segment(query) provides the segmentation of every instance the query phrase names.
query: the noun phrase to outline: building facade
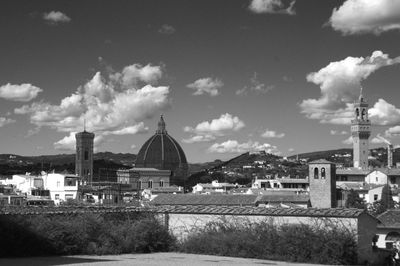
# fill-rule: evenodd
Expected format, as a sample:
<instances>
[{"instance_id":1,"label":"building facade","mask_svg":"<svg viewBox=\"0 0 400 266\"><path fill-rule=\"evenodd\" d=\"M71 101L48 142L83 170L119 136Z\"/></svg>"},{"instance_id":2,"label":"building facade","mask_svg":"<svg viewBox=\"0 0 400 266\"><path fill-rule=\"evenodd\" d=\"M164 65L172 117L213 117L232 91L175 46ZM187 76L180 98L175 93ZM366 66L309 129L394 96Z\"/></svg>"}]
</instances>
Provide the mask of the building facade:
<instances>
[{"instance_id":1,"label":"building facade","mask_svg":"<svg viewBox=\"0 0 400 266\"><path fill-rule=\"evenodd\" d=\"M132 189L135 190L151 189L165 187L169 187L170 183L171 170L160 170L153 168L133 168L131 169L123 169L117 171L117 179L118 183L125 184L130 184Z\"/></svg>"},{"instance_id":2,"label":"building facade","mask_svg":"<svg viewBox=\"0 0 400 266\"><path fill-rule=\"evenodd\" d=\"M368 168L369 143L369 139L371 132L371 123L368 117L368 105L361 92L358 102L354 103L354 118L351 122L351 130L353 141L353 167L357 168L366 169Z\"/></svg>"},{"instance_id":3,"label":"building facade","mask_svg":"<svg viewBox=\"0 0 400 266\"><path fill-rule=\"evenodd\" d=\"M93 180L93 152L94 140L95 134L85 130L82 132L80 132L75 135L76 141L76 151L75 170L75 174L83 178L83 182L84 181L91 183Z\"/></svg>"}]
</instances>

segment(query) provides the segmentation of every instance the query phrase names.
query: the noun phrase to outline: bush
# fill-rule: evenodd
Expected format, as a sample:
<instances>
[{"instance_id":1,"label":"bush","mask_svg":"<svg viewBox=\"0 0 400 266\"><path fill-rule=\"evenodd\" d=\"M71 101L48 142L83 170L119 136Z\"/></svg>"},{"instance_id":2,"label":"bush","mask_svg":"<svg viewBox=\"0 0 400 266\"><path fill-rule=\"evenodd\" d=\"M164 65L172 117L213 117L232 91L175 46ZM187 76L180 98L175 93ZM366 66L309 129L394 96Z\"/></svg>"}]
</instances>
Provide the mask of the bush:
<instances>
[{"instance_id":1,"label":"bush","mask_svg":"<svg viewBox=\"0 0 400 266\"><path fill-rule=\"evenodd\" d=\"M247 257L265 259L282 260L296 262L302 262L328 264L352 264L356 263L356 243L355 236L350 232L342 229L334 225L328 224L321 226L302 224L292 224L276 225L272 220L255 223L227 223L224 221L209 223L206 227L191 235L181 243L180 248L182 252L202 254L219 255L239 257Z\"/></svg>"},{"instance_id":2,"label":"bush","mask_svg":"<svg viewBox=\"0 0 400 266\"><path fill-rule=\"evenodd\" d=\"M175 246L175 239L169 234L168 229L163 226L153 214L129 214L125 213L101 214L88 213L65 216L66 215L22 216L0 216L0 257L15 256L56 255L89 254L113 254L147 252L168 251Z\"/></svg>"}]
</instances>

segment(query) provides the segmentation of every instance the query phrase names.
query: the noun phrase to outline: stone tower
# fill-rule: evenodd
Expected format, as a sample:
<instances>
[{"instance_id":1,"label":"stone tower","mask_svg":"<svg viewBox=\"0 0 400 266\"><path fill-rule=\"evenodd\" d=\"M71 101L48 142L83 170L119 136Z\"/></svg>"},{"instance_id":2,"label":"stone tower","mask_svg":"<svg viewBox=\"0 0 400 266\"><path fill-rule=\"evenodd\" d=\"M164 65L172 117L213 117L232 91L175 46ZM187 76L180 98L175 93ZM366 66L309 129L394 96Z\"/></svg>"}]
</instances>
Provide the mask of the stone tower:
<instances>
[{"instance_id":1,"label":"stone tower","mask_svg":"<svg viewBox=\"0 0 400 266\"><path fill-rule=\"evenodd\" d=\"M354 105L354 118L351 122L351 130L353 141L353 167L357 168L366 169L368 168L369 143L369 139L371 132L371 123L368 117L368 104L363 97L362 89L358 101Z\"/></svg>"},{"instance_id":2,"label":"stone tower","mask_svg":"<svg viewBox=\"0 0 400 266\"><path fill-rule=\"evenodd\" d=\"M337 207L336 190L336 165L333 163L323 159L309 162L309 181L310 197L311 207L316 208L333 208Z\"/></svg>"},{"instance_id":3,"label":"stone tower","mask_svg":"<svg viewBox=\"0 0 400 266\"><path fill-rule=\"evenodd\" d=\"M83 178L84 181L91 183L93 178L93 146L95 134L85 131L75 134L76 142L76 151L75 170L75 174Z\"/></svg>"}]
</instances>

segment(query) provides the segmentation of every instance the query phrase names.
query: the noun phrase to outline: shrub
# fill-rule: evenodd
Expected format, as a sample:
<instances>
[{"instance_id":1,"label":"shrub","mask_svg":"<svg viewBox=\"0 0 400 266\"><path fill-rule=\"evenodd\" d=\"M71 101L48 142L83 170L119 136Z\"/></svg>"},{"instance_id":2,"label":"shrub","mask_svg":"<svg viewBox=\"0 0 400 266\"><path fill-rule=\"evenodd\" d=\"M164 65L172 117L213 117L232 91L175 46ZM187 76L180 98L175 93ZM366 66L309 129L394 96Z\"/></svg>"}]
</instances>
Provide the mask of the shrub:
<instances>
[{"instance_id":1,"label":"shrub","mask_svg":"<svg viewBox=\"0 0 400 266\"><path fill-rule=\"evenodd\" d=\"M190 235L181 243L180 248L182 252L240 257L246 257L266 259L284 260L295 262L303 262L329 264L352 264L356 263L356 242L354 234L337 226L330 224L324 224L322 226L303 224L286 224L280 225L274 224L273 220L268 220L257 223L228 223L224 221L210 223L202 229Z\"/></svg>"},{"instance_id":2,"label":"shrub","mask_svg":"<svg viewBox=\"0 0 400 266\"><path fill-rule=\"evenodd\" d=\"M27 216L0 216L0 237L1 241L0 252L0 257L13 256L58 255L85 254L115 254L145 252L168 251L175 246L175 240L169 233L167 228L160 224L154 215L150 214L141 214L143 215L123 213L104 214L86 213L87 214L63 215L37 215L29 217Z\"/></svg>"}]
</instances>

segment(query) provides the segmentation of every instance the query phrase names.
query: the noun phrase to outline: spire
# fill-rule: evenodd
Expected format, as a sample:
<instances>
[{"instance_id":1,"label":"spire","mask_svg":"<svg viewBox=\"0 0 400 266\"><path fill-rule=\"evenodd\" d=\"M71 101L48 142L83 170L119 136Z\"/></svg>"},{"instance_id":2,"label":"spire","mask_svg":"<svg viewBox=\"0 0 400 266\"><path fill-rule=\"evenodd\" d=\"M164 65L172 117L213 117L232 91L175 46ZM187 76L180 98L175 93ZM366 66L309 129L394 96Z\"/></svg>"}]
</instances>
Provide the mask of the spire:
<instances>
[{"instance_id":1,"label":"spire","mask_svg":"<svg viewBox=\"0 0 400 266\"><path fill-rule=\"evenodd\" d=\"M157 133L162 134L167 132L166 129L166 125L163 117L163 113L162 115L161 113L160 120L158 123L158 128Z\"/></svg>"},{"instance_id":2,"label":"spire","mask_svg":"<svg viewBox=\"0 0 400 266\"><path fill-rule=\"evenodd\" d=\"M84 116L84 122L83 120L84 124L83 122L84 131L82 132L86 132L86 119Z\"/></svg>"},{"instance_id":3,"label":"spire","mask_svg":"<svg viewBox=\"0 0 400 266\"><path fill-rule=\"evenodd\" d=\"M364 102L363 93L363 89L364 88L360 87L360 91L359 102Z\"/></svg>"}]
</instances>

